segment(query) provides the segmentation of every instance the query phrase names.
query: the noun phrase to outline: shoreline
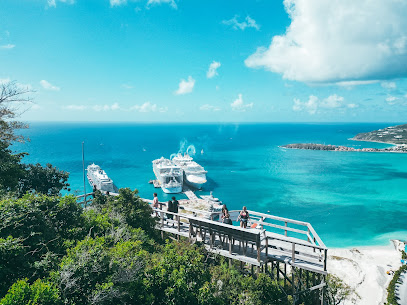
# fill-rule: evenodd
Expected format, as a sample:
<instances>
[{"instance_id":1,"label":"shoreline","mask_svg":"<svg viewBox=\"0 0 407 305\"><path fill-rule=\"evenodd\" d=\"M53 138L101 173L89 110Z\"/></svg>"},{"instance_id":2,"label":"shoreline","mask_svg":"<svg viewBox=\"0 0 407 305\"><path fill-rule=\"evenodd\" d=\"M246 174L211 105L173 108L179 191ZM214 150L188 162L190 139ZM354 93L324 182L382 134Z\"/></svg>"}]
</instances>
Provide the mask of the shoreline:
<instances>
[{"instance_id":1,"label":"shoreline","mask_svg":"<svg viewBox=\"0 0 407 305\"><path fill-rule=\"evenodd\" d=\"M404 249L404 242L397 240L389 240L388 245L382 246L365 246L346 248L330 248L328 252L328 257L327 268L329 273L337 276L343 280L343 282L354 288L360 299L353 300L348 300L343 303L345 305L355 304L362 305L384 305L387 297L387 288L393 276L388 274L387 271L395 271L399 269L401 265L401 250Z\"/></svg>"},{"instance_id":2,"label":"shoreline","mask_svg":"<svg viewBox=\"0 0 407 305\"><path fill-rule=\"evenodd\" d=\"M395 146L402 145L406 145L404 144L399 144L388 142L379 141L373 140L365 140L350 138L347 139L349 140L363 142L371 142L378 143L387 144Z\"/></svg>"}]
</instances>

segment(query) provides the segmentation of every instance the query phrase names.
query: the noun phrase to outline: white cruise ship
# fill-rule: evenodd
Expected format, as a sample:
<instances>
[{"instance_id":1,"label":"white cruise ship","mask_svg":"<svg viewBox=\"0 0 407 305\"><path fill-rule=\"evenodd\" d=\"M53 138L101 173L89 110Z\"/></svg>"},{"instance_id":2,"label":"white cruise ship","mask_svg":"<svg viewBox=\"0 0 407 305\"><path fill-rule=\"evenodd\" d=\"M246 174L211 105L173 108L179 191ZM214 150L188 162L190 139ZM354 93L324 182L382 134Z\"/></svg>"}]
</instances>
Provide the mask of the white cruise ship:
<instances>
[{"instance_id":1,"label":"white cruise ship","mask_svg":"<svg viewBox=\"0 0 407 305\"><path fill-rule=\"evenodd\" d=\"M195 188L201 189L203 184L207 182L206 175L207 171L200 165L196 162L186 153L183 155L179 153L171 159L172 161L183 169L185 177L184 178L185 182Z\"/></svg>"},{"instance_id":2,"label":"white cruise ship","mask_svg":"<svg viewBox=\"0 0 407 305\"><path fill-rule=\"evenodd\" d=\"M157 179L160 183L162 190L166 193L181 193L183 184L183 172L181 168L173 163L171 160L162 157L153 161L152 160L153 166L153 170L155 174Z\"/></svg>"},{"instance_id":3,"label":"white cruise ship","mask_svg":"<svg viewBox=\"0 0 407 305\"><path fill-rule=\"evenodd\" d=\"M111 193L117 193L118 191L117 187L114 185L113 180L108 177L105 171L100 168L101 167L93 163L87 167L87 177L89 182L93 189L94 185L95 185L98 190Z\"/></svg>"}]
</instances>

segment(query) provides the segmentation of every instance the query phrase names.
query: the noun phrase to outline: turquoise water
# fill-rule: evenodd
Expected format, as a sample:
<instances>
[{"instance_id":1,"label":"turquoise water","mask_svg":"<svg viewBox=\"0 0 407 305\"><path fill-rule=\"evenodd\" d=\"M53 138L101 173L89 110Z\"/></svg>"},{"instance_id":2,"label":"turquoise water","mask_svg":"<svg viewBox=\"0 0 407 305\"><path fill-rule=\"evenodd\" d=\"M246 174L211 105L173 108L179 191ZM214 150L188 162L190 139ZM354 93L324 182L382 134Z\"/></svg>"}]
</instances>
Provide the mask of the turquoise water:
<instances>
[{"instance_id":1,"label":"turquoise water","mask_svg":"<svg viewBox=\"0 0 407 305\"><path fill-rule=\"evenodd\" d=\"M93 162L102 166L118 187L138 188L141 197L150 198L155 190L147 181L154 178L151 161L162 156L168 157L184 146L194 145L197 152L195 159L208 170L208 182L201 194L207 194L211 190L232 209L239 209L244 205L251 209L276 215L310 222L328 247L345 247L365 245L385 245L390 238L407 239L407 154L315 151L282 149L277 146L292 143L310 142L359 147L385 147L385 144L348 141L355 134L385 127L395 124L199 124L130 124L60 123L33 123L24 133L32 139L30 143L14 145L16 150L29 152L26 162L50 163L69 172L72 191L83 193L82 158L81 143L85 141L85 157L86 165ZM159 191L159 200L166 200L169 196Z\"/></svg>"}]
</instances>

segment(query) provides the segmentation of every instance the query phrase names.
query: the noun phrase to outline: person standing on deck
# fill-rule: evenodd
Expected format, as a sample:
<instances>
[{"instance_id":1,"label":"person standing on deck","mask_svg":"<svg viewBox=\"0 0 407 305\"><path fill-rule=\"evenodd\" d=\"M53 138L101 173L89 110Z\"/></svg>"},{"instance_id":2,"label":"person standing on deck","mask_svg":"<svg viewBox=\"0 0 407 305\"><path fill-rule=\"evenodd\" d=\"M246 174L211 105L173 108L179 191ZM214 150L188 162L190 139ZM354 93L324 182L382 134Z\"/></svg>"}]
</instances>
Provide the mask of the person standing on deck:
<instances>
[{"instance_id":1,"label":"person standing on deck","mask_svg":"<svg viewBox=\"0 0 407 305\"><path fill-rule=\"evenodd\" d=\"M172 198L172 200L173 212L176 213L178 213L179 207L179 203L176 199L174 195Z\"/></svg>"},{"instance_id":2,"label":"person standing on deck","mask_svg":"<svg viewBox=\"0 0 407 305\"><path fill-rule=\"evenodd\" d=\"M247 210L246 206L243 206L243 208L239 215L238 220L240 220L240 226L244 228L248 227L247 226L247 224L249 217L249 212Z\"/></svg>"},{"instance_id":3,"label":"person standing on deck","mask_svg":"<svg viewBox=\"0 0 407 305\"><path fill-rule=\"evenodd\" d=\"M222 213L221 217L223 224L225 221L226 215L230 215L229 214L228 210L225 204L223 204L222 209Z\"/></svg>"},{"instance_id":4,"label":"person standing on deck","mask_svg":"<svg viewBox=\"0 0 407 305\"><path fill-rule=\"evenodd\" d=\"M167 204L167 211L170 212L174 212L173 203L170 199ZM173 215L171 214L167 214L167 219L171 219L171 220L173 219Z\"/></svg>"},{"instance_id":5,"label":"person standing on deck","mask_svg":"<svg viewBox=\"0 0 407 305\"><path fill-rule=\"evenodd\" d=\"M158 196L157 198L157 193L154 193L153 195L154 197L152 207L153 205L153 208L155 211L157 217L159 216L156 210L158 209L159 205Z\"/></svg>"}]
</instances>

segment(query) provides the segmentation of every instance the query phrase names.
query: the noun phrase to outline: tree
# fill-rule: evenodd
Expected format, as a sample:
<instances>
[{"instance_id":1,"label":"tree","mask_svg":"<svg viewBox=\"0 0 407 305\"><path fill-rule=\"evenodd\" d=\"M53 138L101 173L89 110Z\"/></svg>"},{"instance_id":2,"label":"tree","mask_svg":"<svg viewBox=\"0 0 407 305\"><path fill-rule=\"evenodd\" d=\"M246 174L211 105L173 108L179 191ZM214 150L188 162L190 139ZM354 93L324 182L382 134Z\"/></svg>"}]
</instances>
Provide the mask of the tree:
<instances>
[{"instance_id":1,"label":"tree","mask_svg":"<svg viewBox=\"0 0 407 305\"><path fill-rule=\"evenodd\" d=\"M0 268L2 275L0 279L0 296L2 296L12 283L18 279L26 277L32 279L48 275L53 268L58 264L59 258L65 255L67 246L70 240L75 240L83 238L84 234L82 230L83 222L81 206L77 203L75 196L51 196L28 194L19 199L8 197L0 201ZM3 262L3 252L5 261Z\"/></svg>"},{"instance_id":2,"label":"tree","mask_svg":"<svg viewBox=\"0 0 407 305\"><path fill-rule=\"evenodd\" d=\"M356 293L354 288L352 288L335 275L329 274L327 277L327 285L326 294L327 300L329 305L337 305L341 304L344 300L351 300L355 305L358 298L359 300L360 296Z\"/></svg>"},{"instance_id":3,"label":"tree","mask_svg":"<svg viewBox=\"0 0 407 305\"><path fill-rule=\"evenodd\" d=\"M69 190L69 183L67 182L69 177L69 173L54 167L48 163L45 168L38 163L34 165L32 164L25 165L24 168L25 171L22 178L20 178L19 185L19 194L22 195L29 191L33 191L44 194L51 195L57 195L62 189Z\"/></svg>"},{"instance_id":4,"label":"tree","mask_svg":"<svg viewBox=\"0 0 407 305\"><path fill-rule=\"evenodd\" d=\"M9 148L8 149L8 144L4 141L0 141L0 188L6 192L11 191L16 191L18 187L20 178L25 175L25 171L24 166L20 163L22 158L24 157L25 153L13 154Z\"/></svg>"},{"instance_id":5,"label":"tree","mask_svg":"<svg viewBox=\"0 0 407 305\"><path fill-rule=\"evenodd\" d=\"M21 129L28 128L28 125L22 122L15 120L18 115L19 115L18 110L22 105L32 101L32 99L26 95L32 92L34 92L27 87L25 88L21 86L15 81L9 82L4 82L0 84L0 141L6 143L8 147L8 145L14 141L23 141L26 139L21 135L17 135L15 132L16 130Z\"/></svg>"},{"instance_id":6,"label":"tree","mask_svg":"<svg viewBox=\"0 0 407 305\"><path fill-rule=\"evenodd\" d=\"M69 250L67 255L63 258L58 271L54 276L57 283L67 304L146 304L146 296L143 280L145 264L147 253L142 248L142 242L135 240L120 240L116 242L104 237L90 238L88 237L78 243L77 246Z\"/></svg>"},{"instance_id":7,"label":"tree","mask_svg":"<svg viewBox=\"0 0 407 305\"><path fill-rule=\"evenodd\" d=\"M52 283L38 279L34 283L30 285L27 279L23 279L18 281L12 285L8 292L3 299L0 300L0 305L64 305L59 295L59 291Z\"/></svg>"}]
</instances>

